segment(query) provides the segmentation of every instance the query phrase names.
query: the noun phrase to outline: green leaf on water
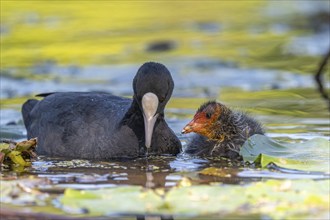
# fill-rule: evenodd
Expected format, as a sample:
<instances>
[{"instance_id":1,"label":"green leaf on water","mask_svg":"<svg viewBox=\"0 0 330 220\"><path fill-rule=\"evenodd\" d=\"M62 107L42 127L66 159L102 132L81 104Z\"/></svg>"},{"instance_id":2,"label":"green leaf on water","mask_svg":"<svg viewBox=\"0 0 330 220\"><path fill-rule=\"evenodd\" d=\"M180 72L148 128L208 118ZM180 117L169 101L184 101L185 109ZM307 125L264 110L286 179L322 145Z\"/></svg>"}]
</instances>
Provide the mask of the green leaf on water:
<instances>
[{"instance_id":1,"label":"green leaf on water","mask_svg":"<svg viewBox=\"0 0 330 220\"><path fill-rule=\"evenodd\" d=\"M300 218L307 219L326 216L330 209L329 194L330 193L329 180L316 181L310 180L267 180L269 181L253 183L245 185L229 185L225 184L213 185L202 185L186 187L174 187L162 196L156 194L153 190L135 186L95 190L78 190L68 189L60 199L65 211L71 213L77 213L76 210L83 210L90 215L137 214L156 214L180 216L244 216L255 215L268 216L274 219Z\"/></svg>"},{"instance_id":2,"label":"green leaf on water","mask_svg":"<svg viewBox=\"0 0 330 220\"><path fill-rule=\"evenodd\" d=\"M227 170L221 168L209 167L207 168L206 168L200 171L199 173L203 175L215 176L222 177L231 177L230 171L229 173Z\"/></svg>"},{"instance_id":3,"label":"green leaf on water","mask_svg":"<svg viewBox=\"0 0 330 220\"><path fill-rule=\"evenodd\" d=\"M316 216L327 215L329 212L330 205L329 198L330 180L321 181L305 180L300 180L292 181L288 180L284 181L272 180L267 180L269 181L255 183L246 188L244 194L249 199L249 203L251 206L251 212L268 213L272 218L277 219L297 218L308 219L312 217L315 219L322 219Z\"/></svg>"},{"instance_id":4,"label":"green leaf on water","mask_svg":"<svg viewBox=\"0 0 330 220\"><path fill-rule=\"evenodd\" d=\"M245 216L262 216L273 219L291 219L295 218L304 219L329 219L330 207L330 180L322 180L318 181L310 180L269 180L241 185L231 185L227 184L209 185L201 185L186 187L174 187L164 194L160 195L156 193L157 190L148 189L138 186L126 186L95 190L84 190L66 189L63 195L58 196L56 200L60 202L62 210L66 213L65 216L77 216L78 213L80 217L94 216L125 215L131 214L134 215L144 214L167 215L190 217L214 216L218 218L231 216L232 219L240 218L249 219ZM47 184L44 179L26 179L7 181L0 180L0 205L16 205L18 211L21 211L21 207L27 205L41 209L30 209L35 210L39 213L62 213L58 210L51 208L54 204L47 193L42 192L38 190L38 186ZM44 211L41 207L45 207Z\"/></svg>"},{"instance_id":5,"label":"green leaf on water","mask_svg":"<svg viewBox=\"0 0 330 220\"><path fill-rule=\"evenodd\" d=\"M123 187L113 188L108 189L94 190L82 190L82 191L71 189L67 189L64 194L60 199L60 201L63 205L63 207L66 211L74 213L82 213L87 211L89 214L96 215L103 215L117 213L121 213L128 214L130 213L139 214L155 212L162 203L162 201L160 197L154 193L154 191L137 186L127 186Z\"/></svg>"},{"instance_id":6,"label":"green leaf on water","mask_svg":"<svg viewBox=\"0 0 330 220\"><path fill-rule=\"evenodd\" d=\"M241 195L242 191L237 187L233 187L228 185L224 186L214 186L202 185L200 186L195 186L180 188L173 188L166 194L165 201L166 206L171 214L182 215L191 215L195 216L202 215L211 215L217 213L234 213L241 206L247 203L247 198Z\"/></svg>"},{"instance_id":7,"label":"green leaf on water","mask_svg":"<svg viewBox=\"0 0 330 220\"><path fill-rule=\"evenodd\" d=\"M23 206L30 205L36 205L43 206L45 205L49 195L46 193L42 193L36 188L41 185L45 185L46 183L45 179L39 179L27 178L22 181L18 180L8 181L0 180L0 204L11 204Z\"/></svg>"},{"instance_id":8,"label":"green leaf on water","mask_svg":"<svg viewBox=\"0 0 330 220\"><path fill-rule=\"evenodd\" d=\"M262 167L266 167L270 162L274 163L279 166L292 169L296 169L310 171L320 171L330 173L330 142L323 138L315 138L305 142L301 143L280 143L275 141L268 137L261 135L254 135L248 139L242 147L240 153L243 157L244 161L254 162L258 164Z\"/></svg>"}]
</instances>

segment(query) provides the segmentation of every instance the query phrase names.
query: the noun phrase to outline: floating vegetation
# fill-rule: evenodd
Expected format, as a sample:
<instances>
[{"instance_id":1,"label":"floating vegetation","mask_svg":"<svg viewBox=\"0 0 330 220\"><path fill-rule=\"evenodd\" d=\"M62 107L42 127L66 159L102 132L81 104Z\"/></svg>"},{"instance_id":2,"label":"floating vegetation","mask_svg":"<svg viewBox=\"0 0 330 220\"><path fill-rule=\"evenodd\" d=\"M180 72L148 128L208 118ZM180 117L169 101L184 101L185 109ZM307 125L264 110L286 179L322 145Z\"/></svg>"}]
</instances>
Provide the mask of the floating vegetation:
<instances>
[{"instance_id":1,"label":"floating vegetation","mask_svg":"<svg viewBox=\"0 0 330 220\"><path fill-rule=\"evenodd\" d=\"M305 142L301 143L281 143L262 135L254 135L247 140L242 147L240 153L245 161L253 162L259 165L264 168L271 163L274 163L279 166L286 168L310 171L320 171L330 173L330 145L329 141L324 138L315 138Z\"/></svg>"},{"instance_id":2,"label":"floating vegetation","mask_svg":"<svg viewBox=\"0 0 330 220\"><path fill-rule=\"evenodd\" d=\"M291 218L308 219L312 218L325 219L329 218L329 180L316 181L310 180L285 180L287 181L273 180L264 181L242 185L236 185L220 184L192 186L189 184L185 186L175 187L166 192L161 187L154 190L138 186L126 186L103 189L91 190L78 190L67 188L63 195L49 197L49 194L38 190L40 184L48 184L32 179L26 179L26 181L0 181L1 205L8 204L39 206L46 206L45 212L52 214L61 212L67 216L123 216L146 215L156 215L180 217L204 217L211 216L222 217L231 216L245 218L252 215L259 216L266 216L273 219L286 219ZM59 204L50 211L49 211L53 204Z\"/></svg>"},{"instance_id":3,"label":"floating vegetation","mask_svg":"<svg viewBox=\"0 0 330 220\"><path fill-rule=\"evenodd\" d=\"M131 97L130 77L136 70L136 64L152 60L166 63L172 67L171 71L176 80L176 94L168 106L169 123L178 133L185 122L206 99L215 99L245 109L261 119L267 129L267 137L253 137L243 147L241 152L248 165L238 164L218 158L168 158L163 160L152 158L129 161L89 161L85 160L41 157L31 163L35 146L10 142L0 144L0 157L2 168L0 180L0 218L7 219L31 218L42 219L88 218L92 216L118 217L127 216L157 215L202 219L209 217L238 219L329 219L329 115L324 104L312 87L313 79L309 76L317 70L321 56L329 47L329 11L329 1L309 1L299 4L293 1L256 1L252 4L247 1L205 1L147 2L127 2L102 1L102 5L94 2L71 1L64 4L59 1L41 1L36 4L31 1L1 1L1 62L2 98L0 106L2 112L1 133L3 138L22 139L25 135L25 130L19 117L20 105L37 92L77 90L102 90ZM315 137L326 137L327 139L311 139ZM329 70L324 79L329 80Z\"/></svg>"},{"instance_id":4,"label":"floating vegetation","mask_svg":"<svg viewBox=\"0 0 330 220\"><path fill-rule=\"evenodd\" d=\"M32 138L32 139L24 141L18 142L3 140L1 144L0 145L0 163L1 167L7 167L12 165L15 167L26 167L31 166L31 159L36 158L37 156L35 152L36 147L37 143L37 139L36 138Z\"/></svg>"}]
</instances>

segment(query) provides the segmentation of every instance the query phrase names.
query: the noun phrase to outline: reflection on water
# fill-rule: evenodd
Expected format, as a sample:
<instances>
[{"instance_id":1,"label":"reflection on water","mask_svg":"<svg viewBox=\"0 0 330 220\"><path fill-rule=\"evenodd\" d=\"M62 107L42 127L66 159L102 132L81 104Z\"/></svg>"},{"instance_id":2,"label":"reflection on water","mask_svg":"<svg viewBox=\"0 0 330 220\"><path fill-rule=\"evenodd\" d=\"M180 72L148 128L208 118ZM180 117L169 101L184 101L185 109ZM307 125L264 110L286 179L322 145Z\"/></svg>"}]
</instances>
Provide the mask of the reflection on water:
<instances>
[{"instance_id":1,"label":"reflection on water","mask_svg":"<svg viewBox=\"0 0 330 220\"><path fill-rule=\"evenodd\" d=\"M0 80L0 138L19 140L27 139L20 111L23 102L39 93L62 91L103 91L122 96L132 97L132 80L141 63L151 60L163 63L169 68L175 82L174 92L165 112L167 121L185 147L191 136L179 133L204 100L213 99L249 112L264 125L267 136L277 141L288 143L300 143L316 137L330 139L330 119L326 104L315 90L313 75L321 57L329 48L329 2L325 1L271 1L257 1L253 4L245 4L242 0L238 8L235 1L200 2L191 0L188 7L180 0L170 5L164 2L127 4L122 5L104 1L100 4L72 2L64 7L61 2L5 2L0 29L2 52L2 61ZM0 179L7 180L17 179L25 181L29 176L41 182L37 188L52 195L62 194L66 188L83 189L99 189L133 185L154 189L161 187L166 191L175 186L200 185L205 184L216 185L229 184L242 185L267 179L330 179L329 173L303 171L281 168L272 163L262 170L251 164L219 158L198 158L181 154L176 157L155 156L122 161L117 160L101 161L40 157L29 168L21 169L1 170ZM215 175L203 171L209 168L218 170ZM251 216L251 219L265 219L267 216ZM318 160L330 160L319 155ZM274 210L273 205L262 208ZM144 219L161 219L156 216ZM239 209L246 210L245 204ZM30 216L29 209L24 207Z\"/></svg>"},{"instance_id":2,"label":"reflection on water","mask_svg":"<svg viewBox=\"0 0 330 220\"><path fill-rule=\"evenodd\" d=\"M294 173L296 172L289 173L273 172L266 170L246 170L248 171L243 171L237 174L240 177L254 178L253 177L259 178L263 178L268 179L266 178L277 179L328 179L329 177L329 175L322 174L306 173L298 173L300 172Z\"/></svg>"},{"instance_id":3,"label":"reflection on water","mask_svg":"<svg viewBox=\"0 0 330 220\"><path fill-rule=\"evenodd\" d=\"M26 133L21 117L20 108L25 99L38 93L60 91L104 91L123 96L131 96L132 92L131 86L133 77L141 64L134 55L160 60L170 69L175 82L175 91L166 111L168 123L185 146L191 136L179 134L183 127L190 119L203 100L216 99L249 112L264 124L268 136L276 140L291 142L305 141L317 137L330 138L329 117L325 104L314 90L314 83L311 72L305 75L296 73L307 63L310 69L316 69L310 57L299 60L300 56L311 56L323 54L329 46L329 30L328 21L316 25L319 29L307 36L291 37L296 30L300 32L312 29L308 23L306 27L297 27L297 17L294 22L281 19L291 16L293 8L296 13L308 3L300 4L285 2L294 5L278 10L278 2L269 1L264 13L277 18L273 23L256 23L262 19L250 17L256 21L243 20L250 25L240 28L242 19L231 13L225 16L233 16L232 26L229 21L221 23L217 20L195 21L176 24L178 18L182 19L182 9L175 8L176 15L173 19L173 27L154 24L149 27L155 34L166 32L175 33L176 39L147 44L146 37L150 32L143 28L134 30L129 27L118 30L101 30L95 25L75 27L83 28L82 32L63 31L72 34L80 34L88 41L74 42L76 36L59 38L64 41L58 47L69 53L65 56L80 57L89 55L101 63L117 63L116 60L127 59L130 64L96 65L89 64L81 65L62 63L60 55L55 62L54 54L62 54L62 50L57 51L57 45L49 45L50 58L46 57L34 58L26 68L22 68L16 59L6 59L6 69L1 69L0 84L1 101L0 126L0 137L21 140L26 138ZM49 184L39 186L42 190L58 193L69 187L79 189L92 189L128 185L137 185L152 188L163 187L168 188L188 182L194 185L218 182L230 184L238 184L270 178L291 179L322 179L330 176L320 173L309 173L275 168L259 170L250 165L233 162L219 158L193 158L181 155L177 157L157 157L141 158L130 161L95 161L40 157L25 172L1 171L2 178L24 178L29 175L47 179ZM41 18L38 13L31 12L23 16L24 25L37 26L44 21L49 29L65 28L63 17ZM7 24L0 27L1 33L11 45L11 32L19 28L14 21L13 26ZM112 38L126 45L114 55L106 50L115 48L104 48ZM214 166L222 170L216 176L200 174L200 170ZM7 56L24 61L24 57L30 57L24 49L22 54L10 53L9 47ZM159 53L163 49L177 51L180 55L175 57L171 54ZM104 13L113 15L105 10L92 16L103 18ZM134 33L138 33L135 39L120 39ZM290 59L295 55L299 62L290 64ZM209 5L205 9L212 9L212 14L221 15ZM254 65L240 65L245 59ZM165 14L159 14L161 18L165 15L166 25L170 18ZM26 36L31 38L34 46L36 36ZM146 52L135 49L146 46ZM280 41L281 36L292 40ZM95 49L88 48L88 44L95 45ZM198 15L204 16L198 6ZM83 13L98 11L88 9ZM148 13L146 21L151 21ZM105 22L95 22L103 26ZM72 50L66 51L69 44ZM86 51L79 51L87 46ZM248 13L248 9L240 12ZM308 12L314 7L308 7ZM44 32L44 27L38 31Z\"/></svg>"},{"instance_id":4,"label":"reflection on water","mask_svg":"<svg viewBox=\"0 0 330 220\"><path fill-rule=\"evenodd\" d=\"M230 84L235 77L241 78L245 73L240 74L241 69L232 67L230 77L225 74L221 77L224 81L213 80L215 76L219 78L224 67L216 65L200 74L195 70L194 77L190 77L190 70L186 72L177 69L173 63L174 77L184 77L184 82L177 81L175 90L177 95L173 97L166 111L168 123L178 136L185 147L191 136L179 134L183 127L190 119L203 100L196 98L185 98L187 94L196 95L203 90L204 84L210 83L210 88L214 88L215 98L231 106L239 106L248 111L264 124L268 136L276 140L291 142L305 141L317 137L329 138L329 115L323 102L314 90L306 88L291 90L289 85L292 75L287 74L291 77L278 77L278 74L268 72L268 77L245 77L245 84L238 88L232 88L236 84ZM176 157L159 157L141 158L131 161L110 161L64 160L60 158L53 158L41 157L33 163L32 168L27 168L24 173L18 173L7 171L2 172L4 178L11 178L15 176L19 178L30 175L48 179L50 184L42 189L47 191L62 192L67 187L79 189L90 189L110 187L121 185L138 185L153 188L162 187L169 188L180 184L188 179L193 184L209 184L213 182L220 182L230 184L240 184L253 181L258 181L265 178L297 179L304 178L318 179L330 177L322 174L310 173L300 173L295 171L291 173L281 170L256 170L240 163L236 164L229 161L217 158L192 158L185 155L180 155ZM9 103L1 111L1 138L11 138L17 140L25 139L26 132L19 112L20 104ZM110 81L114 81L115 89L121 95L131 94L131 84L130 80L134 73L130 71L129 75L113 75ZM288 86L285 90L274 90L266 92L243 90L248 83L252 86L257 79L261 82L269 82ZM208 167L216 167L221 168L221 175L214 176L201 174L198 172ZM307 76L296 76L303 82L300 86L307 87L312 83ZM18 94L28 88L21 89L23 81L15 81ZM134 68L127 66L123 66L124 70ZM87 83L86 88L93 90L93 86L89 87ZM230 88L223 86L226 82ZM189 107L185 104L190 101ZM79 83L74 83L79 87Z\"/></svg>"},{"instance_id":5,"label":"reflection on water","mask_svg":"<svg viewBox=\"0 0 330 220\"><path fill-rule=\"evenodd\" d=\"M282 168L275 165L270 165L268 170L264 170L254 169L252 165L245 164L222 158L205 158L189 157L185 155L180 155L176 157L155 156L147 158L139 158L134 160L116 161L96 161L73 159L75 160L67 160L60 158L51 158L40 156L33 164L31 168L26 168L24 173L16 173L12 171L6 171L2 172L4 179L21 178L32 175L38 178L48 179L47 184L40 186L40 190L52 193L63 193L66 188L83 189L96 189L113 187L117 186L132 185L143 186L149 188L157 188L162 187L167 189L176 186L188 183L193 185L217 183L219 182L229 184L244 184L253 181L259 181L263 179L328 179L330 175L320 172L308 172ZM216 175L209 175L200 172L208 167L212 167L219 168Z\"/></svg>"},{"instance_id":6,"label":"reflection on water","mask_svg":"<svg viewBox=\"0 0 330 220\"><path fill-rule=\"evenodd\" d=\"M27 172L31 174L35 174L40 177L49 179L59 187L64 183L66 187L69 184L75 184L70 187L83 187L83 185L88 183L101 184L103 188L103 184L109 184L109 186L120 185L136 185L156 187L174 186L181 180L184 175L181 174L197 171L207 166L210 162L205 159L194 158L166 157L158 157L142 158L126 161L102 162L83 160L66 160L53 158L41 157L35 163L34 161L32 168ZM78 186L77 184L84 184Z\"/></svg>"},{"instance_id":7,"label":"reflection on water","mask_svg":"<svg viewBox=\"0 0 330 220\"><path fill-rule=\"evenodd\" d=\"M207 57L196 58L169 60L165 63L171 72L176 85L173 96L178 97L216 97L222 87L238 87L247 90L274 89L283 89L299 87L313 87L314 83L311 75L304 75L276 70L242 68ZM2 98L8 98L24 96L29 96L40 93L44 93L58 91L104 91L119 95L126 95L130 96L132 93L131 82L140 64L132 65L125 65L99 66L89 66L81 67L78 73L72 74L66 74L66 70L71 66L53 66L50 71L52 74L43 76L43 80L22 79L18 80L9 76L1 76L1 85L0 90Z\"/></svg>"},{"instance_id":8,"label":"reflection on water","mask_svg":"<svg viewBox=\"0 0 330 220\"><path fill-rule=\"evenodd\" d=\"M91 189L108 187L112 187L120 185L137 185L152 188L164 187L166 188L178 185L183 181L188 178L192 184L204 184L212 182L221 182L234 184L254 180L244 177L237 176L237 164L235 168L231 162L219 158L214 160L210 159L191 158L179 156L177 157L161 157L141 158L130 161L103 162L84 160L65 160L58 158L39 157L37 161L33 163L32 167L26 170L26 175L35 175L40 178L45 178L49 180L51 184L42 186L42 190L55 190L60 191L66 188L87 189ZM209 166L222 167L224 171L223 175L215 177L199 174L199 171ZM10 173L4 174L10 176Z\"/></svg>"}]
</instances>

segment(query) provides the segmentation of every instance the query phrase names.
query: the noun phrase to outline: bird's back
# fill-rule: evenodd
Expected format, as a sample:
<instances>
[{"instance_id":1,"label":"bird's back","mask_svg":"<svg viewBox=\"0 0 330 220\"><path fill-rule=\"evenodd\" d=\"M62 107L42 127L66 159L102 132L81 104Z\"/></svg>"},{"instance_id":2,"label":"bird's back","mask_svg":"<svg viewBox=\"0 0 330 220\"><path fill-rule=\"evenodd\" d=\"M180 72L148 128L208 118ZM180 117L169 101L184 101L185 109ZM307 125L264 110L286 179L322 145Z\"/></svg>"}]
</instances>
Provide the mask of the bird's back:
<instances>
[{"instance_id":1,"label":"bird's back","mask_svg":"<svg viewBox=\"0 0 330 220\"><path fill-rule=\"evenodd\" d=\"M115 134L122 133L128 137L126 145L130 145L129 140L134 137L131 130L126 127L120 127L119 124L131 104L131 100L115 96L105 93L85 93L68 92L64 93L56 93L48 95L42 101L28 100L23 106L22 111L24 120L27 130L28 138L38 137L38 153L54 156L60 156L86 158L107 158L120 156L123 154L130 156L127 152L135 154L137 150L129 149L125 150L125 146L119 145L123 140ZM128 146L131 148L138 146ZM133 144L138 141L134 140ZM120 129L124 129L119 132Z\"/></svg>"}]
</instances>

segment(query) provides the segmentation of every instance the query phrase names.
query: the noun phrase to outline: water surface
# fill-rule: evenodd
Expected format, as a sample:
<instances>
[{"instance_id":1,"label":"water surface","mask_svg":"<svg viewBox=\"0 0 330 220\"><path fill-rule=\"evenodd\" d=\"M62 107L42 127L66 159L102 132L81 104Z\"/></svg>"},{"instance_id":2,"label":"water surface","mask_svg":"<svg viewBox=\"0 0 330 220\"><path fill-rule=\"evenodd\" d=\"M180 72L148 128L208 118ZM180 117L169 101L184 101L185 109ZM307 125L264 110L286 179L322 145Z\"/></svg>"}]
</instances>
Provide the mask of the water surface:
<instances>
[{"instance_id":1,"label":"water surface","mask_svg":"<svg viewBox=\"0 0 330 220\"><path fill-rule=\"evenodd\" d=\"M142 63L150 60L161 62L169 68L175 82L175 89L166 109L166 120L185 147L192 135L180 135L183 127L192 117L198 107L206 100L218 100L232 107L249 113L264 125L267 136L282 143L301 143L316 138L330 139L330 119L326 104L316 91L313 75L322 57L330 47L329 36L329 2L321 1L289 2L259 1L252 4L231 2L227 1L207 3L189 2L189 7L184 2L177 2L170 5L163 3L144 3L124 5L103 2L102 7L97 4L72 2L65 7L59 2L15 2L5 1L0 30L2 50L1 57L0 96L0 137L19 141L27 138L20 111L21 105L28 99L39 93L65 91L103 91L126 97L132 97L132 79ZM96 161L39 156L28 169L1 169L1 180L41 181L37 188L53 196L62 194L67 188L82 189L100 189L127 186L142 186L146 188L169 190L182 185L199 185L229 184L243 187L252 182L256 183L271 179L293 179L314 180L329 179L329 173L315 172L287 169L271 165L262 169L252 164L218 158L199 158L180 154L176 157L159 156L122 161L114 160ZM217 175L205 175L200 172L208 168L218 168ZM325 86L329 89L329 76L325 75ZM252 216L261 219L268 218L264 216Z\"/></svg>"}]
</instances>

